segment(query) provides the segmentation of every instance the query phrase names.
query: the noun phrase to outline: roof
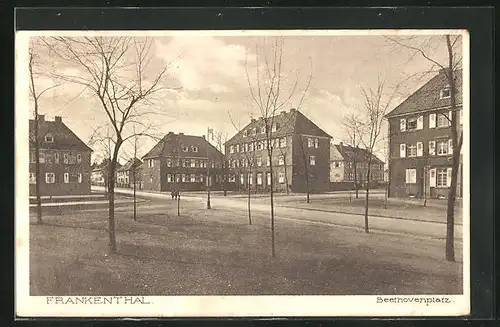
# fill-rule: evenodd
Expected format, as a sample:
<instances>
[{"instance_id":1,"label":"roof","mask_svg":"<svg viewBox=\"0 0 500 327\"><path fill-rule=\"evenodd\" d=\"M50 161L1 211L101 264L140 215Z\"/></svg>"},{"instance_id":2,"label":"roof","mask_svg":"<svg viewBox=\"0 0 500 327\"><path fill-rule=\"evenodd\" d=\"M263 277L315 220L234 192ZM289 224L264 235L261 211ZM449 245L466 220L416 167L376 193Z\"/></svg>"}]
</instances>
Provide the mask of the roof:
<instances>
[{"instance_id":1,"label":"roof","mask_svg":"<svg viewBox=\"0 0 500 327\"><path fill-rule=\"evenodd\" d=\"M122 166L118 169L117 170L118 172L123 171L128 171L134 168L135 166L136 170L141 164L142 166L142 162L140 159L136 158L131 158Z\"/></svg>"},{"instance_id":2,"label":"roof","mask_svg":"<svg viewBox=\"0 0 500 327\"><path fill-rule=\"evenodd\" d=\"M283 111L278 115L276 115L267 119L268 124L279 124L277 131L272 133L273 137L278 137L293 134L311 135L321 137L332 138L331 136L315 124L297 109L290 109L290 111ZM228 144L235 144L249 139L243 136L244 132L257 128L262 129L265 127L266 119L262 118L258 119L254 119L235 135L225 143ZM265 134L258 134L250 137L254 139L265 139Z\"/></svg>"},{"instance_id":3,"label":"roof","mask_svg":"<svg viewBox=\"0 0 500 327\"><path fill-rule=\"evenodd\" d=\"M99 163L94 163L92 166L92 171L96 171L100 170L107 169L108 164L110 161L110 159L104 159ZM116 164L116 170L120 169L122 166L118 161Z\"/></svg>"},{"instance_id":4,"label":"roof","mask_svg":"<svg viewBox=\"0 0 500 327\"><path fill-rule=\"evenodd\" d=\"M209 156L209 157L222 156L222 153L203 137L191 135L184 135L183 133L175 134L170 132L162 138L147 154L142 157L143 160L161 157L170 157L176 154L180 157L197 157L201 158ZM183 152L181 148L185 146L189 148L188 152ZM192 151L193 147L197 147L197 152Z\"/></svg>"},{"instance_id":5,"label":"roof","mask_svg":"<svg viewBox=\"0 0 500 327\"><path fill-rule=\"evenodd\" d=\"M55 121L46 121L40 114L38 122L38 130L40 143L40 147L46 149L76 150L83 151L92 151L92 149L83 142L77 135L73 133L71 129L64 124L60 119ZM30 147L34 147L35 139L34 135L35 131L35 120L29 119L29 133ZM49 132L53 137L53 142L49 143L45 141L45 137Z\"/></svg>"},{"instance_id":6,"label":"roof","mask_svg":"<svg viewBox=\"0 0 500 327\"><path fill-rule=\"evenodd\" d=\"M410 114L414 112L418 112L424 110L451 106L451 98L440 99L440 91L448 86L448 82L444 70L441 70L438 75L433 77L394 109L385 116L389 118L400 115ZM455 71L456 79L456 83L457 91L455 95L456 105L462 105L462 71Z\"/></svg>"},{"instance_id":7,"label":"roof","mask_svg":"<svg viewBox=\"0 0 500 327\"><path fill-rule=\"evenodd\" d=\"M340 153L344 160L349 161L366 162L370 155L369 151L365 149L357 147L353 147L349 145L338 144L334 144L335 149ZM374 155L372 153L372 163L384 164L384 162Z\"/></svg>"}]
</instances>

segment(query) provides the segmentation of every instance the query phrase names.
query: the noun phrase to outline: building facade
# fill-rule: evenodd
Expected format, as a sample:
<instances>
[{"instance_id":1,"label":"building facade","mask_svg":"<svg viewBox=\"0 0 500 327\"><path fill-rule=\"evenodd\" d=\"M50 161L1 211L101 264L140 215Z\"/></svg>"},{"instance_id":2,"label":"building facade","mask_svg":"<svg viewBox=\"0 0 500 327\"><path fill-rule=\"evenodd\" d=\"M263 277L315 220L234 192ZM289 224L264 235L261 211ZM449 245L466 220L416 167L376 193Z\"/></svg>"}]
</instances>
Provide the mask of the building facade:
<instances>
[{"instance_id":1,"label":"building facade","mask_svg":"<svg viewBox=\"0 0 500 327\"><path fill-rule=\"evenodd\" d=\"M73 133L71 129L64 124L61 117L56 116L54 121L45 120L45 115L38 115L39 156L40 172L40 183L39 188L41 196L78 195L90 194L91 176L91 170L90 159L92 150L77 136ZM30 196L36 195L36 163L35 120L29 120L29 142L30 146L29 167L29 192Z\"/></svg>"},{"instance_id":2,"label":"building facade","mask_svg":"<svg viewBox=\"0 0 500 327\"><path fill-rule=\"evenodd\" d=\"M250 189L256 192L269 192L271 185L271 179L273 179L274 190L280 192L290 191L295 192L305 192L309 186L309 192L316 193L329 191L329 146L331 137L296 109L292 109L288 112L284 111L273 117L267 118L253 119L239 132L226 142L225 147L226 158L229 169L229 181L235 189L242 191ZM272 148L271 163L269 159L268 147Z\"/></svg>"},{"instance_id":3,"label":"building facade","mask_svg":"<svg viewBox=\"0 0 500 327\"><path fill-rule=\"evenodd\" d=\"M203 136L184 135L184 133L177 134L170 132L165 136L142 158L144 161L142 171L142 182L144 190L161 191L170 191L174 190L185 191L199 191L206 190L209 184L211 190L222 190L226 186L224 168L224 155Z\"/></svg>"},{"instance_id":4,"label":"building facade","mask_svg":"<svg viewBox=\"0 0 500 327\"><path fill-rule=\"evenodd\" d=\"M141 189L142 175L142 166L143 162L137 158L131 158L121 167L117 171L117 186L119 187L132 188L136 183L136 189Z\"/></svg>"},{"instance_id":5,"label":"building facade","mask_svg":"<svg viewBox=\"0 0 500 327\"><path fill-rule=\"evenodd\" d=\"M108 174L110 159L104 159L99 163L95 163L92 165L91 182L92 185L101 186L107 187L108 177L107 179ZM123 166L117 161L115 172L115 186L117 186L118 176L118 170Z\"/></svg>"},{"instance_id":6,"label":"building facade","mask_svg":"<svg viewBox=\"0 0 500 327\"><path fill-rule=\"evenodd\" d=\"M370 173L370 179L371 183L376 184L384 182L384 162L374 155L369 154L367 150L362 148L345 145L341 142L338 144L331 144L330 151L330 182L334 183L345 182L357 182L362 185L367 179L368 175L368 164L371 155Z\"/></svg>"},{"instance_id":7,"label":"building facade","mask_svg":"<svg viewBox=\"0 0 500 327\"><path fill-rule=\"evenodd\" d=\"M447 197L451 181L451 158L453 151L451 131L450 89L443 69L435 76L393 110L386 117L389 123L389 197ZM462 77L461 72L455 73L457 90L455 95L457 118L456 122L459 135L462 128ZM458 173L457 196L462 197L462 159Z\"/></svg>"}]
</instances>

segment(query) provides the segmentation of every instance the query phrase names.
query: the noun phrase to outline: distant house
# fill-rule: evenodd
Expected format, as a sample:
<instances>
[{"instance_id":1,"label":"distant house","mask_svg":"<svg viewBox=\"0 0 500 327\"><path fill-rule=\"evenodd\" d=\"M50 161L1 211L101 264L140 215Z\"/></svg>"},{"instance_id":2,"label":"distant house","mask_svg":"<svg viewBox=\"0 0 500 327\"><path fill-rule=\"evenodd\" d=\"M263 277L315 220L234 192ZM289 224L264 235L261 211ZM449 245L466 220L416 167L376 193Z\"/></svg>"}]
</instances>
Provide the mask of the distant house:
<instances>
[{"instance_id":1,"label":"distant house","mask_svg":"<svg viewBox=\"0 0 500 327\"><path fill-rule=\"evenodd\" d=\"M389 160L389 197L405 197L409 196L424 197L447 197L449 188L451 184L451 157L453 153L451 134L450 88L443 70L441 71L389 113L385 116L389 122L389 147L390 151ZM456 91L457 127L459 134L462 127L462 76L461 71L456 71ZM457 196L462 196L462 160L458 172Z\"/></svg>"},{"instance_id":2,"label":"distant house","mask_svg":"<svg viewBox=\"0 0 500 327\"><path fill-rule=\"evenodd\" d=\"M40 183L39 187L41 196L74 195L90 194L90 183L91 175L90 158L92 149L85 144L81 139L76 136L68 126L64 124L61 117L56 116L54 121L45 120L45 115L38 115L39 154L40 172ZM34 135L35 131L35 120L29 120L29 145L30 151L29 162L29 195L36 195L36 164L35 139Z\"/></svg>"},{"instance_id":3,"label":"distant house","mask_svg":"<svg viewBox=\"0 0 500 327\"><path fill-rule=\"evenodd\" d=\"M380 183L384 181L384 162L374 155L370 155L366 149L345 145L341 142L338 144L331 144L330 151L330 182L354 182L356 181L361 184L367 181L368 167L368 163L371 156L370 177L370 181L374 183Z\"/></svg>"},{"instance_id":4,"label":"distant house","mask_svg":"<svg viewBox=\"0 0 500 327\"><path fill-rule=\"evenodd\" d=\"M92 166L92 172L91 179L92 185L100 186L104 186L107 187L107 183L108 179L107 179L109 167L110 159L104 159L99 163L94 163ZM117 181L117 173L118 169L120 169L122 165L118 162L116 164L115 177L115 181Z\"/></svg>"},{"instance_id":5,"label":"distant house","mask_svg":"<svg viewBox=\"0 0 500 327\"><path fill-rule=\"evenodd\" d=\"M133 187L134 183L136 183L136 188L140 188L141 183L142 179L142 168L141 166L143 162L137 158L133 158L129 160L124 165L117 170L117 187L124 187L128 188Z\"/></svg>"},{"instance_id":6,"label":"distant house","mask_svg":"<svg viewBox=\"0 0 500 327\"><path fill-rule=\"evenodd\" d=\"M249 187L257 192L270 192L271 178L274 180L273 184L275 191L283 192L288 188L293 192L306 192L308 183L310 192L316 193L329 191L329 158L330 154L329 147L331 136L324 131L298 110L291 108L289 112L283 111L279 114L267 120L268 125L271 121L273 126L266 126L266 119L253 119L238 133L225 143L226 159L230 168L230 175L229 180L237 189L245 190ZM274 148L272 157L273 169L273 176L271 176L267 147L266 127L270 131L271 139L270 146ZM307 171L310 179L306 180L306 171Z\"/></svg>"},{"instance_id":7,"label":"distant house","mask_svg":"<svg viewBox=\"0 0 500 327\"><path fill-rule=\"evenodd\" d=\"M169 131L142 159L144 160L142 178L143 190L166 191L174 190L195 191L207 190L208 182L212 190L221 190L224 186L224 155L219 151L202 136L186 135L183 133L176 134Z\"/></svg>"}]
</instances>

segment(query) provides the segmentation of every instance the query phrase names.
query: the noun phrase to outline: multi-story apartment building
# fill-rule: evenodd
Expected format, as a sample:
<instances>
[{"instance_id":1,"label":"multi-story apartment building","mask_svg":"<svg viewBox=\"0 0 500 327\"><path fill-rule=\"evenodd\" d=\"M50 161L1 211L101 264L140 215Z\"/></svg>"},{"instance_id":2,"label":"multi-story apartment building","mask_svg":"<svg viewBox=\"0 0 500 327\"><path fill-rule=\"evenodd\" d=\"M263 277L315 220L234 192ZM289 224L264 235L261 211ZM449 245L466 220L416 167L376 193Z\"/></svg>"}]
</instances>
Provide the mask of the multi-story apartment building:
<instances>
[{"instance_id":1,"label":"multi-story apartment building","mask_svg":"<svg viewBox=\"0 0 500 327\"><path fill-rule=\"evenodd\" d=\"M142 179L142 161L137 158L131 158L121 167L117 169L117 187L124 187L128 188L133 187L134 183L136 183L136 188L140 188L141 183Z\"/></svg>"},{"instance_id":2,"label":"multi-story apartment building","mask_svg":"<svg viewBox=\"0 0 500 327\"><path fill-rule=\"evenodd\" d=\"M109 170L110 159L105 158L99 163L95 163L91 166L92 170L91 175L91 181L92 185L103 186L107 187ZM115 172L115 186L117 186L118 176L118 170L123 166L117 161Z\"/></svg>"},{"instance_id":3,"label":"multi-story apartment building","mask_svg":"<svg viewBox=\"0 0 500 327\"><path fill-rule=\"evenodd\" d=\"M372 184L380 183L384 181L384 162L374 155L369 153L366 149L345 145L341 142L338 144L331 144L330 151L330 182L357 182L362 185L367 179L368 169L368 164L371 155L370 173L370 180Z\"/></svg>"},{"instance_id":4,"label":"multi-story apartment building","mask_svg":"<svg viewBox=\"0 0 500 327\"><path fill-rule=\"evenodd\" d=\"M203 136L184 135L184 133L177 134L170 132L165 136L142 158L144 161L142 171L143 171L142 180L144 190L165 191L177 190L184 191L197 191L206 190L209 182L210 190L220 190L225 187L224 178L224 155Z\"/></svg>"},{"instance_id":5,"label":"multi-story apartment building","mask_svg":"<svg viewBox=\"0 0 500 327\"><path fill-rule=\"evenodd\" d=\"M54 121L45 120L45 115L38 115L39 156L40 172L40 183L39 188L41 196L76 195L90 194L91 190L90 187L91 173L90 158L92 150L63 123L61 117L56 116ZM29 158L30 162L29 167L29 195L36 195L36 165L35 120L29 120L29 140L30 154Z\"/></svg>"},{"instance_id":6,"label":"multi-story apartment building","mask_svg":"<svg viewBox=\"0 0 500 327\"><path fill-rule=\"evenodd\" d=\"M446 197L451 183L451 157L453 153L451 132L450 89L444 71L440 72L388 114L386 115L389 125L389 196L396 197L414 196L419 197ZM460 133L462 127L462 77L461 72L456 72L456 88L457 127ZM462 162L458 174L457 196L461 196L462 182Z\"/></svg>"},{"instance_id":7,"label":"multi-story apartment building","mask_svg":"<svg viewBox=\"0 0 500 327\"><path fill-rule=\"evenodd\" d=\"M225 143L225 150L227 163L230 172L229 180L237 190L247 190L250 185L250 190L265 192L270 191L271 177L276 191L286 191L287 187L293 192L306 192L308 183L310 192L324 192L329 190L329 146L331 137L299 111L292 108L289 112L283 111L278 115L267 119L253 119L240 131ZM266 128L270 133L270 145L273 149L272 158L273 176L271 176L268 154L268 146ZM306 180L306 174L310 177Z\"/></svg>"}]
</instances>

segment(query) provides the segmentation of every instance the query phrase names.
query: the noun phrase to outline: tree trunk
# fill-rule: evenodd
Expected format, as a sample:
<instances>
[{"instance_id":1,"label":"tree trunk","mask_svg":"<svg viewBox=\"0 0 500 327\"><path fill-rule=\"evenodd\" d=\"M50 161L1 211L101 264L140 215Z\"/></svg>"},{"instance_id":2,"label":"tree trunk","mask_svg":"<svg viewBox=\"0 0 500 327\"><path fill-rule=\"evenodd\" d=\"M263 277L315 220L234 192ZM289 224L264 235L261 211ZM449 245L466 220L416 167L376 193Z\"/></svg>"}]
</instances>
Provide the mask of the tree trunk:
<instances>
[{"instance_id":1,"label":"tree trunk","mask_svg":"<svg viewBox=\"0 0 500 327\"><path fill-rule=\"evenodd\" d=\"M455 261L454 240L454 212L456 197L457 184L460 154L454 152L452 159L452 174L451 183L448 195L447 210L447 226L446 249L446 261Z\"/></svg>"},{"instance_id":2,"label":"tree trunk","mask_svg":"<svg viewBox=\"0 0 500 327\"><path fill-rule=\"evenodd\" d=\"M133 217L134 221L137 221L136 210L136 172L134 167L133 172L133 207Z\"/></svg>"},{"instance_id":3,"label":"tree trunk","mask_svg":"<svg viewBox=\"0 0 500 327\"><path fill-rule=\"evenodd\" d=\"M270 154L268 160L269 158L270 168L271 181L270 198L271 224L272 244L272 257L274 258L276 257L275 250L275 234L274 213L274 189L273 191L274 182L272 164L271 157L272 159L272 154Z\"/></svg>"},{"instance_id":4,"label":"tree trunk","mask_svg":"<svg viewBox=\"0 0 500 327\"><path fill-rule=\"evenodd\" d=\"M108 172L108 179L109 183L108 188L109 213L108 222L109 244L109 249L111 253L115 253L117 250L116 242L115 223L114 207L115 203L114 193L115 187L115 171L116 165L118 158L118 154L121 143L119 139L115 145L112 161L109 163Z\"/></svg>"},{"instance_id":5,"label":"tree trunk","mask_svg":"<svg viewBox=\"0 0 500 327\"><path fill-rule=\"evenodd\" d=\"M285 173L284 171L285 176L286 190L286 194L289 195L289 184L287 170L287 165L286 154L283 154L284 161L284 165Z\"/></svg>"},{"instance_id":6,"label":"tree trunk","mask_svg":"<svg viewBox=\"0 0 500 327\"><path fill-rule=\"evenodd\" d=\"M365 223L365 232L368 233L369 233L369 224L368 217L369 199L370 179L370 163L368 163L367 177L366 180L366 190L365 209L364 221Z\"/></svg>"},{"instance_id":7,"label":"tree trunk","mask_svg":"<svg viewBox=\"0 0 500 327\"><path fill-rule=\"evenodd\" d=\"M309 181L309 176L308 169L306 169L306 199L307 203L310 203L310 198Z\"/></svg>"},{"instance_id":8,"label":"tree trunk","mask_svg":"<svg viewBox=\"0 0 500 327\"><path fill-rule=\"evenodd\" d=\"M42 212L41 199L40 188L41 182L39 154L40 156L39 145L39 137L38 104L35 98L35 128L34 132L35 144L35 188L36 197L37 215L37 224L43 224Z\"/></svg>"},{"instance_id":9,"label":"tree trunk","mask_svg":"<svg viewBox=\"0 0 500 327\"><path fill-rule=\"evenodd\" d=\"M385 186L384 204L384 208L387 209L388 201L389 186L389 182L387 182Z\"/></svg>"},{"instance_id":10,"label":"tree trunk","mask_svg":"<svg viewBox=\"0 0 500 327\"><path fill-rule=\"evenodd\" d=\"M251 190L248 176L250 176L249 174L247 177L247 192L248 190L247 198L248 216L249 225L252 225L251 214Z\"/></svg>"},{"instance_id":11,"label":"tree trunk","mask_svg":"<svg viewBox=\"0 0 500 327\"><path fill-rule=\"evenodd\" d=\"M358 186L358 182L357 167L357 163L355 159L353 163L354 165L354 174L355 190L355 196L357 200L359 197Z\"/></svg>"}]
</instances>

